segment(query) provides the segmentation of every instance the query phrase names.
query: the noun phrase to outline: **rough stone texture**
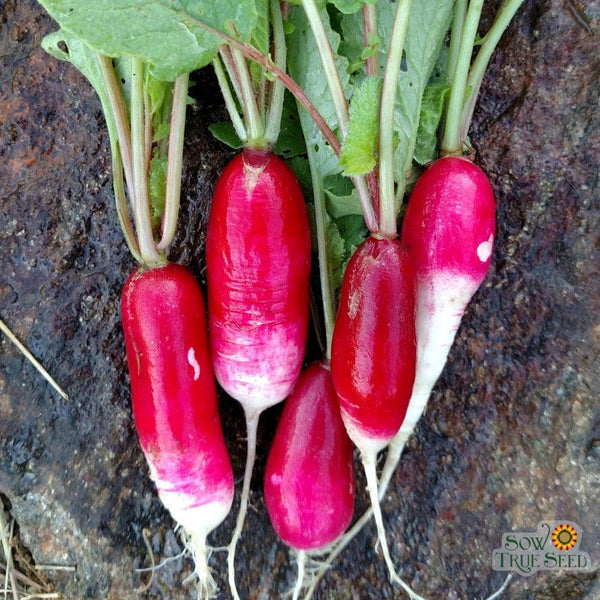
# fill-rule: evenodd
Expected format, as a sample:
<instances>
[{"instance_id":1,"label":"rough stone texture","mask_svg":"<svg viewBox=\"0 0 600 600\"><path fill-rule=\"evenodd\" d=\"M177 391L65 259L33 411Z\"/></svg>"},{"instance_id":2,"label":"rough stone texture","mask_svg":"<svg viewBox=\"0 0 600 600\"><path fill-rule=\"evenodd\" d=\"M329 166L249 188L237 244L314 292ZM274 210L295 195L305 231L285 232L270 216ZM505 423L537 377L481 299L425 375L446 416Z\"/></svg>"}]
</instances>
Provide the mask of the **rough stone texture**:
<instances>
[{"instance_id":1,"label":"rough stone texture","mask_svg":"<svg viewBox=\"0 0 600 600\"><path fill-rule=\"evenodd\" d=\"M498 236L491 273L468 309L447 366L383 503L392 552L407 579L427 599L482 599L499 587L505 575L491 570L491 553L507 531L534 531L539 520L571 520L581 525L582 549L600 562L600 423L599 220L600 91L600 1L527 0L491 63L471 131L478 162L490 175L498 200ZM144 531L158 560L178 553L181 545L154 491L132 427L118 305L120 288L134 265L123 242L113 207L108 146L100 106L91 88L74 69L45 55L38 42L54 26L38 5L29 0L0 1L0 315L70 394L68 402L57 396L5 338L0 346L0 492L19 525L20 536L38 564L75 565L76 572L47 571L48 578L65 599L189 599L195 595L181 584L190 571L189 559L176 559L157 572L148 590L138 590L149 578L133 571L149 564ZM201 73L192 92L198 103L190 108L180 231L171 258L189 265L203 282L203 241L211 188L230 154L210 138L206 125L224 117L210 75ZM296 576L285 549L276 539L264 510L260 480L277 410L271 410L261 427L251 509L238 558L240 589L251 599L282 598ZM404 596L388 585L383 562L374 550L374 529L370 526L347 550L319 588L317 599L380 599ZM512 581L504 599L600 599L600 581L595 573L545 572ZM233 401L223 398L222 412L233 463L241 475L245 451L242 413ZM211 539L216 546L226 543L233 524L233 513ZM225 599L227 592L223 554L212 557Z\"/></svg>"}]
</instances>

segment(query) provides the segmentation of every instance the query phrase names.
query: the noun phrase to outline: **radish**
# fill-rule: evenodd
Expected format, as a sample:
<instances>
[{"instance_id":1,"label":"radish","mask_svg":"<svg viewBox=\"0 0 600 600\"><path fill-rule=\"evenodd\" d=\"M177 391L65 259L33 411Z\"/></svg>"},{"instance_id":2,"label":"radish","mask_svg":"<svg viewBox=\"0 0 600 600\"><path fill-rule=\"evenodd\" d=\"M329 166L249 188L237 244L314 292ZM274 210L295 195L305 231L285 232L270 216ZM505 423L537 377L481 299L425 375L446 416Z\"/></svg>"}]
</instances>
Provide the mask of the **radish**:
<instances>
[{"instance_id":1,"label":"radish","mask_svg":"<svg viewBox=\"0 0 600 600\"><path fill-rule=\"evenodd\" d=\"M122 319L131 384L133 411L138 436L161 500L185 534L188 546L194 557L201 598L215 592L215 585L207 565L206 537L228 515L233 499L233 475L219 419L214 378L209 355L204 301L197 282L188 270L178 265L168 264L148 269L142 267L133 272L124 286L121 303Z\"/></svg>"},{"instance_id":2,"label":"radish","mask_svg":"<svg viewBox=\"0 0 600 600\"><path fill-rule=\"evenodd\" d=\"M406 252L397 240L380 239L370 236L355 252L346 269L332 343L332 376L340 401L343 419L352 440L362 452L376 453L385 448L397 432L405 415L414 379L415 356L414 293L414 274L412 265Z\"/></svg>"},{"instance_id":3,"label":"radish","mask_svg":"<svg viewBox=\"0 0 600 600\"><path fill-rule=\"evenodd\" d=\"M222 45L212 63L233 128L244 150L227 165L216 186L208 224L206 251L210 344L216 377L225 391L243 406L247 427L247 456L238 517L227 551L229 585L234 599L239 599L235 578L235 552L244 524L256 451L256 438L259 417L263 410L280 402L291 392L299 376L305 351L308 325L311 245L308 217L300 186L293 172L273 152L280 133L285 89L280 79L271 77L266 68L272 65L281 73L285 72L287 52L282 11L288 9L278 0L261 3L263 30L253 39L259 46L255 55L270 54L267 63L258 68L249 64L241 49L250 47L231 36L224 36L232 43Z\"/></svg>"},{"instance_id":4,"label":"radish","mask_svg":"<svg viewBox=\"0 0 600 600\"><path fill-rule=\"evenodd\" d=\"M395 468L405 443L423 413L432 389L442 371L466 306L483 281L490 265L495 227L495 202L492 188L484 172L470 161L460 157L447 156L433 163L419 178L412 192L403 221L401 239L408 251L415 266L417 277L417 367L415 381L409 406L400 430L390 445L380 484L385 488Z\"/></svg>"},{"instance_id":5,"label":"radish","mask_svg":"<svg viewBox=\"0 0 600 600\"><path fill-rule=\"evenodd\" d=\"M342 418L350 437L360 451L378 531L378 535L392 580L400 584L412 598L419 598L396 574L388 549L377 492L376 458L379 451L385 448L398 431L405 416L414 380L416 355L415 334L415 286L413 266L407 253L396 239L384 239L371 236L354 252L344 275L338 312L333 333L331 367L334 385L339 398Z\"/></svg>"},{"instance_id":6,"label":"radish","mask_svg":"<svg viewBox=\"0 0 600 600\"><path fill-rule=\"evenodd\" d=\"M168 249L174 238L179 212L183 146L189 73L183 72L170 82L157 79L148 63L118 51L115 59L95 51L74 34L61 30L45 38L44 47L52 54L75 65L93 84L101 100L111 144L113 185L119 219L129 250L141 265L125 283L121 300L122 318L131 384L134 418L140 442L162 501L184 533L187 547L194 556L199 597L210 597L216 588L207 564L208 552L205 538L228 515L233 499L233 475L218 415L215 383L209 352L204 300L198 284L186 268L168 263Z\"/></svg>"},{"instance_id":7,"label":"radish","mask_svg":"<svg viewBox=\"0 0 600 600\"><path fill-rule=\"evenodd\" d=\"M293 596L294 600L298 597L304 578L304 568L307 552L319 553L342 535L352 518L354 501L353 448L344 427L328 363L324 361L311 365L302 373L295 389L286 401L267 460L264 484L265 503L274 528L281 539L298 553L298 577Z\"/></svg>"},{"instance_id":8,"label":"radish","mask_svg":"<svg viewBox=\"0 0 600 600\"><path fill-rule=\"evenodd\" d=\"M443 368L466 306L483 281L490 264L495 231L495 202L492 188L485 173L462 155L476 100L488 62L502 34L523 0L509 0L502 4L491 27L480 42L476 58L470 63L484 0L477 0L467 3L461 0L456 9L451 38L448 78L451 87L441 148L442 157L429 166L418 180L411 195L403 222L401 238L414 259L417 272L417 339L418 349L415 385L405 421L390 447L380 479L381 494L383 494L398 463L404 446L424 410L431 391Z\"/></svg>"},{"instance_id":9,"label":"radish","mask_svg":"<svg viewBox=\"0 0 600 600\"><path fill-rule=\"evenodd\" d=\"M206 248L209 318L213 364L217 378L227 393L248 406L247 410L258 413L284 399L296 383L304 356L308 319L308 280L310 268L310 236L303 196L294 174L281 160L271 153L247 149L232 160L217 183L209 220Z\"/></svg>"},{"instance_id":10,"label":"radish","mask_svg":"<svg viewBox=\"0 0 600 600\"><path fill-rule=\"evenodd\" d=\"M230 585L234 597L238 597L234 577L235 548L243 527L255 454L258 419L263 410L282 401L292 390L299 376L305 351L309 310L310 234L307 214L301 189L293 173L282 161L269 151L246 149L230 162L217 183L208 225L206 252L210 341L213 365L217 379L226 392L242 404L247 422L247 456L240 510L228 554Z\"/></svg>"}]
</instances>

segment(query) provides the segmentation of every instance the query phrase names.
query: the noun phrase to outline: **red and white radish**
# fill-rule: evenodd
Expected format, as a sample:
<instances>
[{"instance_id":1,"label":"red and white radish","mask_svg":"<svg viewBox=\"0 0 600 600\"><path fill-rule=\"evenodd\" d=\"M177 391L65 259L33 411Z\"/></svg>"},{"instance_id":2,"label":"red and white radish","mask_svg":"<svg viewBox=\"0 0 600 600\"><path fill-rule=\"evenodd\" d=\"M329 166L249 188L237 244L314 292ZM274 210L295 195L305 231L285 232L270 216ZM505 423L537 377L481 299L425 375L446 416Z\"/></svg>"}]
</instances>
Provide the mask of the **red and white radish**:
<instances>
[{"instance_id":1,"label":"red and white radish","mask_svg":"<svg viewBox=\"0 0 600 600\"><path fill-rule=\"evenodd\" d=\"M303 584L306 553L322 551L341 536L351 521L354 503L353 447L341 419L339 405L328 364L324 361L309 366L301 375L293 392L286 401L269 454L265 471L264 492L266 506L274 528L281 539L298 553L299 574L293 598L297 598Z\"/></svg>"},{"instance_id":2,"label":"red and white radish","mask_svg":"<svg viewBox=\"0 0 600 600\"><path fill-rule=\"evenodd\" d=\"M233 474L219 419L215 384L209 353L204 301L197 282L188 270L179 265L167 264L151 268L139 267L128 279L123 290L121 302L122 319L131 384L133 411L138 436L161 500L186 535L187 544L195 559L201 597L207 597L215 591L215 585L207 565L206 537L228 515L233 499Z\"/></svg>"},{"instance_id":3,"label":"red and white radish","mask_svg":"<svg viewBox=\"0 0 600 600\"><path fill-rule=\"evenodd\" d=\"M406 412L415 374L415 306L414 271L406 250L395 239L380 239L370 236L356 251L349 262L344 276L338 312L333 335L331 367L334 384L339 397L342 416L351 438L362 452L376 453L385 448L399 429Z\"/></svg>"},{"instance_id":4,"label":"red and white radish","mask_svg":"<svg viewBox=\"0 0 600 600\"><path fill-rule=\"evenodd\" d=\"M406 247L415 266L417 281L417 361L415 381L408 409L400 430L390 445L381 478L381 485L384 490L396 466L405 443L422 414L433 387L442 371L466 306L481 284L488 270L492 254L495 226L495 202L492 188L485 173L470 161L461 157L449 156L435 161L419 178L411 194L402 225L401 241Z\"/></svg>"},{"instance_id":5,"label":"red and white radish","mask_svg":"<svg viewBox=\"0 0 600 600\"><path fill-rule=\"evenodd\" d=\"M238 521L229 548L229 564L230 584L235 598L234 565L235 549L244 521L255 454L258 419L263 410L282 401L292 390L299 376L305 351L309 313L310 233L304 199L296 177L283 161L268 151L246 149L229 163L216 185L208 226L206 249L210 341L213 365L217 379L226 392L241 403L246 417L248 436L248 453Z\"/></svg>"},{"instance_id":6,"label":"red and white radish","mask_svg":"<svg viewBox=\"0 0 600 600\"><path fill-rule=\"evenodd\" d=\"M378 531L378 535L392 580L398 583L414 598L419 598L397 575L388 550L378 497L378 485L376 473L376 457L378 452L386 447L398 431L405 416L414 380L416 352L415 333L415 274L409 255L396 239L383 239L370 236L358 248L349 262L344 276L339 307L333 334L331 368L334 385L339 398L342 418L350 437L360 451Z\"/></svg>"}]
</instances>

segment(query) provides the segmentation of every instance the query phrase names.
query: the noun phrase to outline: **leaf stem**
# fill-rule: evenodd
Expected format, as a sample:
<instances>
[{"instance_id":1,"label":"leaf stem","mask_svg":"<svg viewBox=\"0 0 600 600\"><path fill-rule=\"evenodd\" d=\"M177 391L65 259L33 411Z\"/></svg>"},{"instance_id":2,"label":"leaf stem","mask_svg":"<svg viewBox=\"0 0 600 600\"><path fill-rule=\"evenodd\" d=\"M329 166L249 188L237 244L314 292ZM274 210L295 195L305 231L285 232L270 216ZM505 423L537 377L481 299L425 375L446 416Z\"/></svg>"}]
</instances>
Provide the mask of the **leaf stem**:
<instances>
[{"instance_id":1,"label":"leaf stem","mask_svg":"<svg viewBox=\"0 0 600 600\"><path fill-rule=\"evenodd\" d=\"M113 189L115 198L117 214L121 228L123 232L126 243L135 260L141 263L143 262L138 244L130 217L124 186L123 175L123 166L121 158L120 148L118 143L109 133L111 148L111 160L113 179ZM106 117L108 127L110 132L111 127L108 114Z\"/></svg>"},{"instance_id":2,"label":"leaf stem","mask_svg":"<svg viewBox=\"0 0 600 600\"><path fill-rule=\"evenodd\" d=\"M334 292L329 259L327 237L327 219L322 179L320 177L316 153L311 144L307 144L307 153L309 162L314 199L318 257L319 263L319 273L323 307L326 342L325 356L329 360L331 356L331 345L335 320Z\"/></svg>"},{"instance_id":3,"label":"leaf stem","mask_svg":"<svg viewBox=\"0 0 600 600\"><path fill-rule=\"evenodd\" d=\"M464 140L461 136L461 119L466 95L467 83L472 53L483 5L483 0L471 0L468 7L460 41L455 70L448 106L445 129L441 147L442 155L462 155Z\"/></svg>"},{"instance_id":4,"label":"leaf stem","mask_svg":"<svg viewBox=\"0 0 600 600\"><path fill-rule=\"evenodd\" d=\"M124 184L124 169L129 168L128 190L129 197L132 197L131 155L127 160L127 153L123 154L122 147L126 149L130 147L128 118L120 87L117 81L111 61L98 53L94 53L101 73L104 86L98 86L97 90L101 101L109 136L113 185L117 215L128 247L135 260L141 263L142 259L130 216Z\"/></svg>"},{"instance_id":5,"label":"leaf stem","mask_svg":"<svg viewBox=\"0 0 600 600\"><path fill-rule=\"evenodd\" d=\"M144 127L144 162L148 170L152 156L152 114L151 110L147 84L148 80L148 74L146 70L144 77L143 93L144 121L143 119Z\"/></svg>"},{"instance_id":6,"label":"leaf stem","mask_svg":"<svg viewBox=\"0 0 600 600\"><path fill-rule=\"evenodd\" d=\"M232 47L239 49L242 54L251 60L262 66L275 76L279 78L286 88L292 93L295 98L309 114L331 147L336 156L340 156L341 145L338 139L309 98L299 85L284 71L280 68L268 57L263 54L257 49L251 45L240 41L229 35L219 30L212 27L200 20L196 19L190 17L189 22L201 27L207 31L222 38Z\"/></svg>"},{"instance_id":7,"label":"leaf stem","mask_svg":"<svg viewBox=\"0 0 600 600\"><path fill-rule=\"evenodd\" d=\"M393 128L389 125L393 122L396 95L397 95L399 75L409 14L412 0L399 0L397 6L385 70L381 99L379 130L379 226L378 233L391 239L397 235L396 210L395 204L393 156L394 152L394 135Z\"/></svg>"},{"instance_id":8,"label":"leaf stem","mask_svg":"<svg viewBox=\"0 0 600 600\"><path fill-rule=\"evenodd\" d=\"M349 116L348 111L348 105L336 63L335 55L332 48L315 0L301 0L318 48L322 63L324 72L333 102L342 139L344 139L347 129Z\"/></svg>"},{"instance_id":9,"label":"leaf stem","mask_svg":"<svg viewBox=\"0 0 600 600\"><path fill-rule=\"evenodd\" d=\"M362 10L363 18L363 44L366 49L370 46L372 37L377 35L377 12L374 4L369 3L365 3ZM379 75L379 52L373 53L366 59L366 76Z\"/></svg>"},{"instance_id":10,"label":"leaf stem","mask_svg":"<svg viewBox=\"0 0 600 600\"><path fill-rule=\"evenodd\" d=\"M131 127L133 179L133 195L132 208L141 255L144 263L153 264L164 262L164 258L157 252L153 236L148 196L148 165L146 161L145 140L144 80L144 65L141 59L135 58L132 61L132 75L130 117Z\"/></svg>"},{"instance_id":11,"label":"leaf stem","mask_svg":"<svg viewBox=\"0 0 600 600\"><path fill-rule=\"evenodd\" d=\"M265 144L264 141L264 127L258 106L248 66L242 53L236 48L231 49L233 60L240 78L240 90L241 94L240 101L243 107L243 111L246 127L248 133L246 143L247 146L255 148L263 148Z\"/></svg>"},{"instance_id":12,"label":"leaf stem","mask_svg":"<svg viewBox=\"0 0 600 600\"><path fill-rule=\"evenodd\" d=\"M114 118L121 159L123 167L129 198L133 199L133 177L131 144L130 129L125 104L114 70L111 59L96 52L98 62L102 75L110 106L110 112Z\"/></svg>"},{"instance_id":13,"label":"leaf stem","mask_svg":"<svg viewBox=\"0 0 600 600\"><path fill-rule=\"evenodd\" d=\"M467 94L460 120L461 139L466 139L480 87L486 70L492 55L501 37L524 0L508 0L502 4L490 29L484 37L476 57L469 72L466 87Z\"/></svg>"},{"instance_id":14,"label":"leaf stem","mask_svg":"<svg viewBox=\"0 0 600 600\"><path fill-rule=\"evenodd\" d=\"M371 190L369 184L364 176L352 177L351 179L357 191L358 196L366 227L372 233L377 233L379 229L378 218L376 210L372 201Z\"/></svg>"},{"instance_id":15,"label":"leaf stem","mask_svg":"<svg viewBox=\"0 0 600 600\"><path fill-rule=\"evenodd\" d=\"M454 14L452 24L447 66L446 83L451 86L455 76L459 52L466 16L468 0L456 0L454 10Z\"/></svg>"},{"instance_id":16,"label":"leaf stem","mask_svg":"<svg viewBox=\"0 0 600 600\"><path fill-rule=\"evenodd\" d=\"M219 48L219 54L222 60L225 71L228 75L233 87L233 92L238 99L242 97L241 84L241 77L238 71L237 66L233 59L232 48L231 46L224 44Z\"/></svg>"},{"instance_id":17,"label":"leaf stem","mask_svg":"<svg viewBox=\"0 0 600 600\"><path fill-rule=\"evenodd\" d=\"M220 57L216 56L213 60L213 65L219 86L232 124L237 135L244 144L248 135L243 121L238 111L224 67Z\"/></svg>"},{"instance_id":18,"label":"leaf stem","mask_svg":"<svg viewBox=\"0 0 600 600\"><path fill-rule=\"evenodd\" d=\"M160 250L166 250L171 243L175 234L180 205L181 181L185 124L186 114L189 74L185 73L177 77L174 83L169 136L165 198L165 207L162 236L160 242L156 247Z\"/></svg>"},{"instance_id":19,"label":"leaf stem","mask_svg":"<svg viewBox=\"0 0 600 600\"><path fill-rule=\"evenodd\" d=\"M336 114L339 129L343 140L346 136L349 117L347 101L336 63L335 56L317 6L315 0L301 0L316 42ZM368 184L363 176L352 178L358 194L367 228L372 232L377 231L377 221Z\"/></svg>"},{"instance_id":20,"label":"leaf stem","mask_svg":"<svg viewBox=\"0 0 600 600\"><path fill-rule=\"evenodd\" d=\"M285 88L279 78L275 78L272 83L264 137L269 145L274 145L279 136L281 125ZM273 41L275 64L283 71L285 70L287 55L287 49L281 9L281 5L279 0L270 0L271 17L273 37Z\"/></svg>"}]
</instances>

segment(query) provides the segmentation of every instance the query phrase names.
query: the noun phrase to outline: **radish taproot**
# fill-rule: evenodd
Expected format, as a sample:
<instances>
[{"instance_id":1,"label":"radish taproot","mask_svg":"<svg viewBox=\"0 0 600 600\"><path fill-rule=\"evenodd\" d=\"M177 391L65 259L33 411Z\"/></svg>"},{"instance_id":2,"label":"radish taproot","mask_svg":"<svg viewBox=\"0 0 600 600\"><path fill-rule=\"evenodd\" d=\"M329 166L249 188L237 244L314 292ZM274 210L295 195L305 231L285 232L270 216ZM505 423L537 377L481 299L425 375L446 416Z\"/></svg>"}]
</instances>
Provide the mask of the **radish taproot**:
<instances>
[{"instance_id":1,"label":"radish taproot","mask_svg":"<svg viewBox=\"0 0 600 600\"><path fill-rule=\"evenodd\" d=\"M422 414L434 385L442 371L465 309L484 279L490 265L495 229L495 202L492 188L485 173L470 161L461 157L449 156L435 161L418 179L410 197L402 225L401 240L408 250L415 267L417 279L417 361L415 381L406 416L398 433L390 444L379 484L385 489L401 455L404 446Z\"/></svg>"},{"instance_id":2,"label":"radish taproot","mask_svg":"<svg viewBox=\"0 0 600 600\"><path fill-rule=\"evenodd\" d=\"M267 460L264 483L265 503L274 528L280 538L298 553L298 577L293 596L294 600L298 597L304 580L304 567L307 553L319 553L341 536L352 519L354 502L353 447L341 419L338 401L327 361L313 364L303 371L293 392L286 401Z\"/></svg>"},{"instance_id":3,"label":"radish taproot","mask_svg":"<svg viewBox=\"0 0 600 600\"><path fill-rule=\"evenodd\" d=\"M419 598L397 575L388 549L378 496L378 485L376 471L376 459L378 452L384 449L397 433L405 416L415 376L416 347L415 338L415 274L409 255L397 240L370 236L358 248L350 260L344 275L338 312L333 333L331 367L333 381L339 399L342 418L351 439L360 451L381 546L391 579L402 586L412 598Z\"/></svg>"},{"instance_id":4,"label":"radish taproot","mask_svg":"<svg viewBox=\"0 0 600 600\"><path fill-rule=\"evenodd\" d=\"M311 251L308 218L302 193L296 177L283 161L270 152L247 148L229 163L216 185L208 226L206 252L210 341L213 365L217 379L226 392L241 403L245 413L247 428L247 456L240 510L228 554L230 586L234 597L238 597L234 577L235 548L241 533L246 512L256 447L256 436L259 417L263 410L280 402L291 392L299 376L305 352L309 311L309 282Z\"/></svg>"},{"instance_id":5,"label":"radish taproot","mask_svg":"<svg viewBox=\"0 0 600 600\"><path fill-rule=\"evenodd\" d=\"M188 547L193 554L201 597L207 597L215 591L215 585L207 565L208 552L205 538L228 515L233 499L233 475L218 414L215 382L209 355L204 301L197 282L188 270L178 265L169 264L148 269L142 267L133 272L124 286L121 303L122 319L131 384L133 411L138 436L161 500L185 534Z\"/></svg>"}]
</instances>

